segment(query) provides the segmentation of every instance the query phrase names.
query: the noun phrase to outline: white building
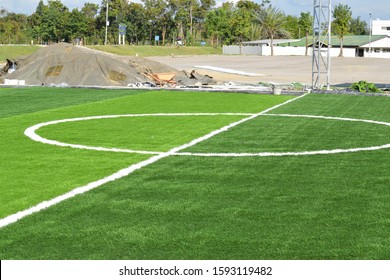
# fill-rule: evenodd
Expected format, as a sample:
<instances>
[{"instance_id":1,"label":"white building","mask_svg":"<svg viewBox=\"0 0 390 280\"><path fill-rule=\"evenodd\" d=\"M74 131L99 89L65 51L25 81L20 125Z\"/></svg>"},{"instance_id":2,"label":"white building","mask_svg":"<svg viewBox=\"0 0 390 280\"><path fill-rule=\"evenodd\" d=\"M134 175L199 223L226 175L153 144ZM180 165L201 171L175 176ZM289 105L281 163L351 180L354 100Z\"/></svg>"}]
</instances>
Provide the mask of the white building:
<instances>
[{"instance_id":1,"label":"white building","mask_svg":"<svg viewBox=\"0 0 390 280\"><path fill-rule=\"evenodd\" d=\"M372 21L372 35L385 35L390 36L390 20L381 20L377 19Z\"/></svg>"}]
</instances>

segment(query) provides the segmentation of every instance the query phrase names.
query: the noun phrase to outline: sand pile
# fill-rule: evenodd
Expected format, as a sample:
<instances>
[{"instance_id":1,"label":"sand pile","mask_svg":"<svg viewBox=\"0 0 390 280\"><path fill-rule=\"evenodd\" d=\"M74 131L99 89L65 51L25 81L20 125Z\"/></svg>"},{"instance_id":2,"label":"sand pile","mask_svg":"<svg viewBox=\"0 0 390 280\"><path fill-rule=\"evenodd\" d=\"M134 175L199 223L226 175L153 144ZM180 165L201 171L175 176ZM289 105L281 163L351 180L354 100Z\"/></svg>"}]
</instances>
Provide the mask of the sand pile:
<instances>
[{"instance_id":1,"label":"sand pile","mask_svg":"<svg viewBox=\"0 0 390 280\"><path fill-rule=\"evenodd\" d=\"M121 56L113 55L89 49L84 47L74 46L70 44L61 43L48 46L39 50L26 58L14 60L7 60L7 63L1 72L2 79L24 80L26 85L93 86L137 86L149 84L164 86L171 86L180 85L187 86L213 84L216 82L210 77L200 75L194 72L188 73L179 71L169 66L142 58ZM173 83L161 84L155 80L151 74L156 73L174 73Z\"/></svg>"}]
</instances>

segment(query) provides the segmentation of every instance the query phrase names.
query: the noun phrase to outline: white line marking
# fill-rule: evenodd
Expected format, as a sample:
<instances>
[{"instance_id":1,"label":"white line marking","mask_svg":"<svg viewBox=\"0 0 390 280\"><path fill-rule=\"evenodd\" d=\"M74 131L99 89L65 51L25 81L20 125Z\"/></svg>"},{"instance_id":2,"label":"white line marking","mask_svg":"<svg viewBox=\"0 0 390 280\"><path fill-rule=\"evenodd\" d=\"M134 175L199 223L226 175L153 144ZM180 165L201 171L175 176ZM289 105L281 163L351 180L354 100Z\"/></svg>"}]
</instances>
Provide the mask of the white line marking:
<instances>
[{"instance_id":1,"label":"white line marking","mask_svg":"<svg viewBox=\"0 0 390 280\"><path fill-rule=\"evenodd\" d=\"M50 200L38 204L30 208L8 216L0 220L0 228L10 225L25 217L43 210L55 205L63 201L74 197L77 195L85 193L101 186L109 182L111 182L127 176L135 171L147 166L158 161L163 158L171 156L178 152L210 138L240 124L250 120L256 117L267 113L271 111L301 98L308 94L305 94L272 107L261 112L250 116L239 121L230 124L208 134L202 137L196 139L186 144L173 148L167 152L156 155L148 159L136 164L134 164L111 175L99 180L90 183L84 186L75 189Z\"/></svg>"},{"instance_id":2,"label":"white line marking","mask_svg":"<svg viewBox=\"0 0 390 280\"><path fill-rule=\"evenodd\" d=\"M78 118L65 119L46 122L35 125L26 129L24 134L28 137L35 141L40 142L46 144L58 146L63 147L69 147L77 149L81 149L101 151L111 152L128 153L148 154L153 155L157 155L163 153L158 151L147 151L126 149L112 148L98 147L75 144L71 144L49 139L42 137L35 132L42 127L62 123L82 121L104 119L109 119L127 117L161 117L184 116L218 116L222 115L235 116L251 116L254 114L238 113L157 113L155 114L132 114L114 115L94 116Z\"/></svg>"},{"instance_id":3,"label":"white line marking","mask_svg":"<svg viewBox=\"0 0 390 280\"><path fill-rule=\"evenodd\" d=\"M255 77L266 76L263 74L253 73L236 70L227 68L216 67L212 66L207 66L207 65L205 66L194 66L195 68L204 69L220 72L232 74L235 74L245 76Z\"/></svg>"},{"instance_id":4,"label":"white line marking","mask_svg":"<svg viewBox=\"0 0 390 280\"><path fill-rule=\"evenodd\" d=\"M313 151L291 152L272 152L250 153L195 153L187 152L177 153L174 155L181 156L188 156L211 157L269 157L292 156L322 155L344 153L349 153L365 151L373 151L390 148L390 143L385 145L375 146L344 149L321 150ZM337 117L323 116L307 115L285 114L262 114L268 116L292 117L301 118L308 118L319 119L334 120L343 121L360 122L381 125L389 126L390 128L390 123L386 122L376 121L371 120L359 119Z\"/></svg>"},{"instance_id":5,"label":"white line marking","mask_svg":"<svg viewBox=\"0 0 390 280\"><path fill-rule=\"evenodd\" d=\"M235 113L179 113L169 114L160 113L156 114L136 114L118 115L98 116L68 119L54 121L38 124L29 128L25 131L25 135L36 141L57 146L100 151L127 153L132 153L158 155L165 153L160 151L148 151L125 149L88 146L76 144L70 144L44 138L38 135L36 132L39 128L50 125L67 122L83 121L88 120L127 117L148 117L187 116L212 116L225 115L248 116L249 118L254 118L260 115L271 116L307 118L333 120L357 122L361 122L381 125L390 126L390 123L370 120L347 118L324 116L307 115L285 114L269 114L265 113L257 114ZM246 157L297 156L318 155L344 153L366 151L371 151L390 148L390 144L384 144L386 145L354 148L310 151L292 152L271 152L249 153L208 153L186 152L177 152L171 155L178 156L218 157Z\"/></svg>"}]
</instances>

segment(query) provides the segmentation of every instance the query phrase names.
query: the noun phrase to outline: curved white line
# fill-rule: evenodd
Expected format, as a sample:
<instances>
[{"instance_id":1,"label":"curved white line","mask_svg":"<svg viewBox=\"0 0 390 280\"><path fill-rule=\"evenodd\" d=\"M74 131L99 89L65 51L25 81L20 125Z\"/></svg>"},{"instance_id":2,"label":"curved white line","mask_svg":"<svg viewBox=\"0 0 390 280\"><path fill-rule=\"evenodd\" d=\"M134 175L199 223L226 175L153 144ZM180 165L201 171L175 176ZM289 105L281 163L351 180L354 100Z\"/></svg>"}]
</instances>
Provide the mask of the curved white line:
<instances>
[{"instance_id":1,"label":"curved white line","mask_svg":"<svg viewBox=\"0 0 390 280\"><path fill-rule=\"evenodd\" d=\"M263 115L270 116L277 116L286 117L309 118L320 119L335 120L346 121L359 122L363 122L368 123L381 125L390 126L390 123L386 122L370 120L362 119L349 118L339 117L323 116L311 115L307 115L287 114L265 114Z\"/></svg>"},{"instance_id":2,"label":"curved white line","mask_svg":"<svg viewBox=\"0 0 390 280\"><path fill-rule=\"evenodd\" d=\"M78 149L83 149L90 150L111 152L128 153L133 153L144 154L157 155L163 153L159 151L148 151L127 149L111 148L89 146L77 144L71 144L45 138L37 134L37 130L41 128L46 126L53 125L61 123L82 121L102 119L107 119L127 117L161 117L184 116L217 116L221 115L234 116L251 116L254 114L242 113L156 113L154 114L133 114L111 115L95 116L76 118L65 119L46 122L35 125L26 129L24 133L25 135L36 142L63 147L68 147Z\"/></svg>"},{"instance_id":3,"label":"curved white line","mask_svg":"<svg viewBox=\"0 0 390 280\"><path fill-rule=\"evenodd\" d=\"M384 144L386 145L360 148L343 149L323 150L312 151L294 152L272 152L250 153L197 153L185 152L173 154L176 156L186 156L209 157L272 157L293 156L297 156L320 155L326 155L344 153L351 153L365 151L373 151L390 148L390 144Z\"/></svg>"},{"instance_id":4,"label":"curved white line","mask_svg":"<svg viewBox=\"0 0 390 280\"><path fill-rule=\"evenodd\" d=\"M351 153L365 151L373 151L390 148L390 143L385 145L356 148L344 149L321 150L313 151L291 152L271 152L249 153L205 153L187 152L177 153L174 155L181 156L187 156L210 157L270 157L293 156L322 155L344 153ZM390 123L378 121L361 119L347 118L339 117L323 116L307 115L285 114L262 114L265 116L275 116L286 117L307 118L319 119L360 122L381 125L389 126L390 128Z\"/></svg>"},{"instance_id":5,"label":"curved white line","mask_svg":"<svg viewBox=\"0 0 390 280\"><path fill-rule=\"evenodd\" d=\"M44 138L38 135L36 132L39 128L60 123L82 121L88 120L103 119L126 117L158 117L181 116L211 116L226 115L247 116L251 119L260 115L271 116L305 118L360 122L381 125L390 126L390 123L371 120L349 118L325 116L288 114L270 114L266 113L258 114L234 113L157 113L155 114L132 114L116 115L96 116L80 118L75 118L52 121L35 125L25 130L25 135L35 141L43 143L57 146L100 151L127 153L132 153L156 155L161 154L165 152L153 151L148 151L125 149L98 147L75 144L70 144ZM180 156L216 157L265 157L296 156L320 155L367 151L373 151L383 149L390 148L390 143L385 145L356 148L309 151L295 152L271 152L249 153L215 153L179 152L174 153L171 155Z\"/></svg>"}]
</instances>

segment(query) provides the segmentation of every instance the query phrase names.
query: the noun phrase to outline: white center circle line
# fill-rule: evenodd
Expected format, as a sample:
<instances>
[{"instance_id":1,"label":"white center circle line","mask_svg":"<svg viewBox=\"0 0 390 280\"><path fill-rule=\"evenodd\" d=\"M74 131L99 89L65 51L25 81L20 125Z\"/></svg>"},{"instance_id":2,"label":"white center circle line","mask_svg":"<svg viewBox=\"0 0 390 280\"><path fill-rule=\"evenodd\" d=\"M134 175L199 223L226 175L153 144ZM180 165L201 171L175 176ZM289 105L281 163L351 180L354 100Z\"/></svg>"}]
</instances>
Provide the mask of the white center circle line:
<instances>
[{"instance_id":1,"label":"white center circle line","mask_svg":"<svg viewBox=\"0 0 390 280\"><path fill-rule=\"evenodd\" d=\"M37 134L37 130L44 127L61 123L83 121L101 119L108 119L130 117L167 117L178 116L182 117L193 116L219 116L223 115L234 116L242 116L253 117L258 115L256 114L240 113L158 113L154 114L132 114L95 116L79 118L65 119L41 123L28 128L25 132L25 135L35 141L56 146L99 151L123 153L131 153L155 155L166 153L161 151L151 151L127 149L113 148L99 147L76 144L71 144L45 138ZM343 149L320 150L310 151L303 151L293 152L289 151L283 152L269 152L249 153L245 152L237 153L221 153L177 152L173 152L172 155L177 156L219 157L265 157L296 156L321 155L331 154L346 153L365 151L371 151L390 148L390 143L384 145ZM303 118L358 122L388 126L390 127L390 123L378 121L361 119L337 117L309 115L285 114L271 114L265 113L261 116L270 116L296 118Z\"/></svg>"}]
</instances>

